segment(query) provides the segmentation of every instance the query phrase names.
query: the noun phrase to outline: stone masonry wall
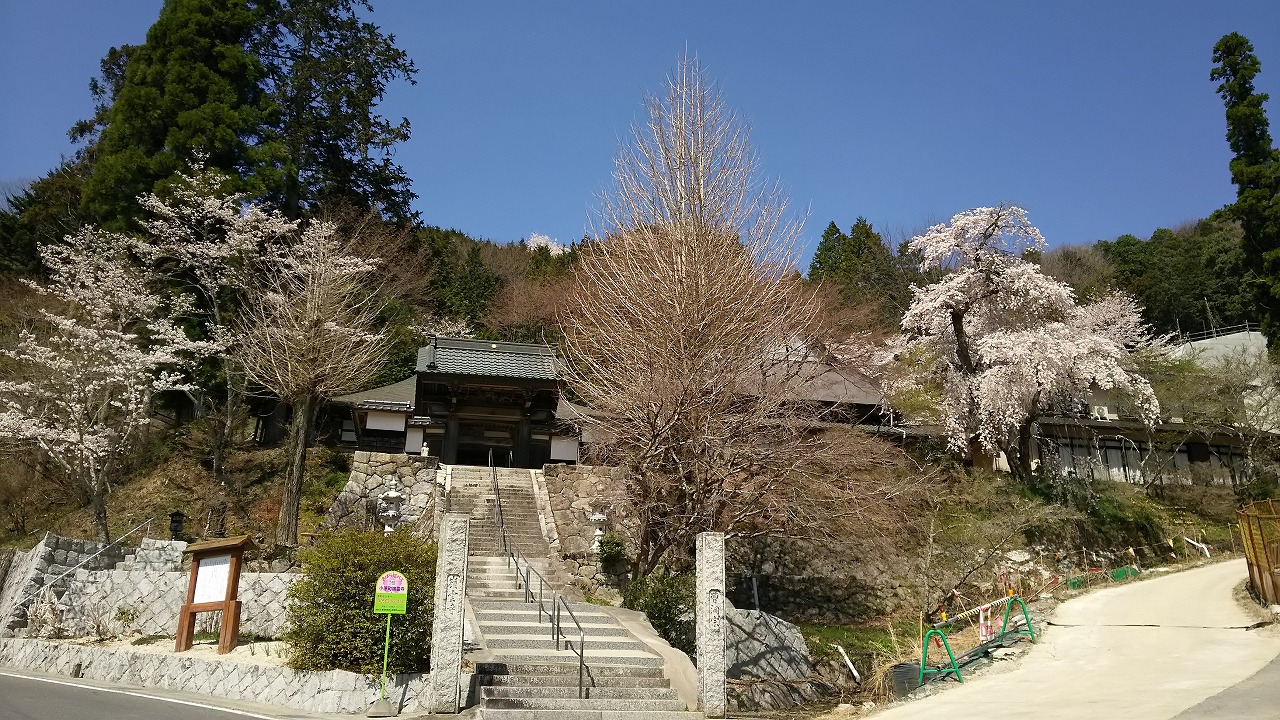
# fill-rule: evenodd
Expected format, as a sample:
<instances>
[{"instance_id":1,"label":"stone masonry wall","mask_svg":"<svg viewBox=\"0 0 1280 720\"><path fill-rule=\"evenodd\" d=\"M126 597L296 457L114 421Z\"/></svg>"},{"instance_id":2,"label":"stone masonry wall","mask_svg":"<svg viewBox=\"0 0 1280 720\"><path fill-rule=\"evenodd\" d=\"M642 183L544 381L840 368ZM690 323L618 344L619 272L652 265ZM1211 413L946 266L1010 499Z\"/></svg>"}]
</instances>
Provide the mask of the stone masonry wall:
<instances>
[{"instance_id":1,"label":"stone masonry wall","mask_svg":"<svg viewBox=\"0 0 1280 720\"><path fill-rule=\"evenodd\" d=\"M603 584L613 584L614 578L601 568L593 548L596 526L589 517L597 511L607 516L601 526L604 531L622 530L627 522L623 469L603 466L548 464L543 468L543 479L549 499L558 537L558 547L552 547L553 553L558 553L564 572L585 587L593 587Z\"/></svg>"},{"instance_id":2,"label":"stone masonry wall","mask_svg":"<svg viewBox=\"0 0 1280 720\"><path fill-rule=\"evenodd\" d=\"M183 556L187 543L180 541L168 541L150 538L143 538L131 561L126 561L121 569L145 570L161 572L176 571L182 566Z\"/></svg>"},{"instance_id":3,"label":"stone masonry wall","mask_svg":"<svg viewBox=\"0 0 1280 720\"><path fill-rule=\"evenodd\" d=\"M71 637L138 632L145 635L171 635L176 631L179 610L186 597L189 575L185 572L162 572L142 570L111 570L107 571L79 571L56 607L60 634ZM285 607L288 589L298 576L287 573L242 573L238 595L242 603L241 632L277 639L283 631L286 618ZM220 620L219 612L197 615L197 622L202 626L215 627Z\"/></svg>"},{"instance_id":4,"label":"stone masonry wall","mask_svg":"<svg viewBox=\"0 0 1280 720\"><path fill-rule=\"evenodd\" d=\"M2 558L6 564L0 584L0 636L3 636L9 624L14 604L20 599L20 587L25 590L29 586L31 568L34 563L35 554L29 551L15 551L10 558Z\"/></svg>"},{"instance_id":5,"label":"stone masonry wall","mask_svg":"<svg viewBox=\"0 0 1280 720\"><path fill-rule=\"evenodd\" d=\"M269 665L263 665L178 654L145 653L128 648L107 648L25 639L0 639L0 665L58 675L71 675L74 667L80 665L80 677L109 683L162 688L285 707L312 713L363 713L379 695L378 678L342 671L310 672ZM427 693L427 677L421 673L389 677L387 697L401 702L404 713L423 712Z\"/></svg>"},{"instance_id":6,"label":"stone masonry wall","mask_svg":"<svg viewBox=\"0 0 1280 720\"><path fill-rule=\"evenodd\" d=\"M0 602L0 637L9 636L26 625L26 608L50 586L55 594L63 593L72 581L71 569L82 564L85 569L96 570L113 568L126 561L127 548L113 545L103 550L104 544L92 541L63 538L47 532L43 539L20 560L23 567L12 567L5 582L4 597Z\"/></svg>"},{"instance_id":7,"label":"stone masonry wall","mask_svg":"<svg viewBox=\"0 0 1280 720\"><path fill-rule=\"evenodd\" d=\"M357 451L354 455L349 480L325 516L324 525L329 528L354 527L365 529L382 528L375 516L377 498L392 487L392 482L407 496L401 508L403 515L399 523L413 525L426 534L434 534L435 514L440 493L436 480L438 464L437 457Z\"/></svg>"}]
</instances>

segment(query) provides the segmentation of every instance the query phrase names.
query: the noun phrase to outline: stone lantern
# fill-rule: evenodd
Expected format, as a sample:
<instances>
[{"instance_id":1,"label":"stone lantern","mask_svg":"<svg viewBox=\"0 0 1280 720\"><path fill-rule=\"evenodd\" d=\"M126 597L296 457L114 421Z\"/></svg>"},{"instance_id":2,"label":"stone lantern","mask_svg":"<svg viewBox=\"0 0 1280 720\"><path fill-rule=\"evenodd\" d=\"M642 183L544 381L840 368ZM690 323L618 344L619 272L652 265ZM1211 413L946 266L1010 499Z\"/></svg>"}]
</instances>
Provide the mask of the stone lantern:
<instances>
[{"instance_id":1,"label":"stone lantern","mask_svg":"<svg viewBox=\"0 0 1280 720\"><path fill-rule=\"evenodd\" d=\"M605 533L603 529L603 524L607 521L607 517L603 512L597 511L589 515L589 519L594 526L594 530L592 547L592 551L598 553L600 549L600 542Z\"/></svg>"},{"instance_id":2,"label":"stone lantern","mask_svg":"<svg viewBox=\"0 0 1280 720\"><path fill-rule=\"evenodd\" d=\"M398 523L402 515L401 507L407 496L399 490L399 484L393 479L388 490L379 495L377 503L377 510L376 517L384 525L384 534L390 534Z\"/></svg>"}]
</instances>

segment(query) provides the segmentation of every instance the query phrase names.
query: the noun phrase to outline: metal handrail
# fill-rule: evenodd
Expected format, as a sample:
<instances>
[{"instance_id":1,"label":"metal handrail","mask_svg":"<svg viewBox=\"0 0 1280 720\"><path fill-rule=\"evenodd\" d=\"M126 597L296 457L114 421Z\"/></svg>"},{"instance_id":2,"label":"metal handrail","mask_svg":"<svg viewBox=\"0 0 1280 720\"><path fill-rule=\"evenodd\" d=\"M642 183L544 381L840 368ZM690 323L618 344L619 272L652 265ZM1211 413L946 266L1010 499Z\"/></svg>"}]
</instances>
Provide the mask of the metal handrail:
<instances>
[{"instance_id":1,"label":"metal handrail","mask_svg":"<svg viewBox=\"0 0 1280 720\"><path fill-rule=\"evenodd\" d=\"M580 700L584 697L585 651L585 631L568 603L563 596L557 596L559 602L556 606L556 619L554 624L557 630L556 644L559 650L561 637L565 638L567 647L569 643L567 636L560 631L560 613L559 609L562 604L577 628L579 635L579 641L577 646L573 648L579 659L579 678L578 687Z\"/></svg>"},{"instance_id":2,"label":"metal handrail","mask_svg":"<svg viewBox=\"0 0 1280 720\"><path fill-rule=\"evenodd\" d=\"M570 642L562 627L560 609L562 605L578 630L578 643L573 649L579 660L578 699L585 698L585 631L565 598L554 589L541 573L536 570L525 556L511 544L506 532L499 485L495 466L492 461L493 454L491 449L489 454L492 487L494 496L495 534L496 544L507 559L508 568L514 565L518 586L524 590L524 603L536 603L538 607L537 622L541 624L544 613L549 620L552 639L557 650L562 649L561 641L565 640L565 649L569 649ZM535 577L538 583L538 589L535 597L532 586ZM546 605L548 588L551 594L549 610Z\"/></svg>"},{"instance_id":3,"label":"metal handrail","mask_svg":"<svg viewBox=\"0 0 1280 720\"><path fill-rule=\"evenodd\" d=\"M66 570L51 581L45 583L40 587L11 606L15 610L42 593L45 589L54 587L61 579L74 572L102 554L108 549L119 544L123 540L144 527L149 527L155 516L153 516L115 540L106 544L96 552L73 567Z\"/></svg>"}]
</instances>

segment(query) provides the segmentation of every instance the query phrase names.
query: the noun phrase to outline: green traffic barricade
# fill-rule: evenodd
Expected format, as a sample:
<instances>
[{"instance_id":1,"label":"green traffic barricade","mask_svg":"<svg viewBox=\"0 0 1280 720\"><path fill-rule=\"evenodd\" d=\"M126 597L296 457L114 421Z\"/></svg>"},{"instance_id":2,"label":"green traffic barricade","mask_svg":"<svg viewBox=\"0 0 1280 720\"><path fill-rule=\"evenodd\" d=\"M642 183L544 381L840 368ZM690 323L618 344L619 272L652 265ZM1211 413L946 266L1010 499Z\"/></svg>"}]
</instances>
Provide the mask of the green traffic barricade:
<instances>
[{"instance_id":1,"label":"green traffic barricade","mask_svg":"<svg viewBox=\"0 0 1280 720\"><path fill-rule=\"evenodd\" d=\"M960 668L967 663L980 657L996 646L1004 646L1008 639L1023 635L1029 636L1032 642L1036 643L1036 637L1025 602L1021 597L1013 596L1008 598L1001 631L990 639L956 657L942 628L952 624L960 619L982 609L978 608L960 614L953 618L934 625L924 636L918 684L923 685L927 675L937 675L932 680L952 675L960 682L964 682ZM929 640L935 636L939 639L948 656L948 663L935 668L928 666ZM1014 603L1020 606L1026 629L1017 629L1010 631L1008 627Z\"/></svg>"}]
</instances>

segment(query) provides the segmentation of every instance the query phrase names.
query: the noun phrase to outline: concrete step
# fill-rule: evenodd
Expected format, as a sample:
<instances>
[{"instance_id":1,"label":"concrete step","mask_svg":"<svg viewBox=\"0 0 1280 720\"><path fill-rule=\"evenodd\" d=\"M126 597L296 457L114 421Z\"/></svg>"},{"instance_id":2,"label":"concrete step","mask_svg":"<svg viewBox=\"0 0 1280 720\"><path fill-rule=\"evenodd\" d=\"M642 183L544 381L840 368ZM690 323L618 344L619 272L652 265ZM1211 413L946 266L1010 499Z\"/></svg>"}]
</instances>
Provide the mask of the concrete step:
<instances>
[{"instance_id":1,"label":"concrete step","mask_svg":"<svg viewBox=\"0 0 1280 720\"><path fill-rule=\"evenodd\" d=\"M465 596L475 602L497 602L502 601L515 602L523 604L526 597L524 591L520 590L484 589L473 589L468 588Z\"/></svg>"},{"instance_id":2,"label":"concrete step","mask_svg":"<svg viewBox=\"0 0 1280 720\"><path fill-rule=\"evenodd\" d=\"M496 575L489 575L483 574L477 575L469 573L467 577L467 587L480 589L485 588L516 589L517 578L514 576L505 577Z\"/></svg>"},{"instance_id":3,"label":"concrete step","mask_svg":"<svg viewBox=\"0 0 1280 720\"><path fill-rule=\"evenodd\" d=\"M490 717L490 711L500 709L520 709L570 711L624 711L629 714L648 711L666 711L685 712L684 703L677 700L608 699L548 698L495 698L482 701L485 717Z\"/></svg>"},{"instance_id":4,"label":"concrete step","mask_svg":"<svg viewBox=\"0 0 1280 720\"><path fill-rule=\"evenodd\" d=\"M585 663L591 667L611 666L626 667L663 667L663 658L643 650L627 650L593 649L589 644L585 652ZM533 648L503 648L493 650L492 662L531 664L578 662L578 654L572 650L548 650Z\"/></svg>"},{"instance_id":5,"label":"concrete step","mask_svg":"<svg viewBox=\"0 0 1280 720\"><path fill-rule=\"evenodd\" d=\"M487 635L505 635L536 634L547 630L550 626L550 622L545 620L541 623L527 622L493 621L479 621L482 634ZM582 626L589 640L593 638L616 637L629 637L626 629L617 624L593 623L584 622ZM569 624L572 628L576 631L576 626Z\"/></svg>"},{"instance_id":6,"label":"concrete step","mask_svg":"<svg viewBox=\"0 0 1280 720\"><path fill-rule=\"evenodd\" d=\"M577 683L577 665L571 667L571 672L553 675L477 675L477 684L481 686L504 687L546 687L550 688L571 687L576 693ZM665 689L669 687L669 681L659 673L658 677L608 676L597 676L589 668L584 677L584 684L592 687Z\"/></svg>"},{"instance_id":7,"label":"concrete step","mask_svg":"<svg viewBox=\"0 0 1280 720\"><path fill-rule=\"evenodd\" d=\"M519 678L562 678L567 683L570 679L576 688L578 663L575 655L571 663L555 662L524 662L519 660L487 661L477 663L477 674L508 679L492 684L516 684ZM603 684L611 684L627 679L642 679L666 682L661 665L645 666L596 665L587 668L587 676L594 681Z\"/></svg>"},{"instance_id":8,"label":"concrete step","mask_svg":"<svg viewBox=\"0 0 1280 720\"><path fill-rule=\"evenodd\" d=\"M476 618L488 620L503 618L510 620L528 620L519 615L528 615L536 617L538 610L536 603L526 603L527 607L517 607L513 609L508 605L500 605L494 606L486 601L471 602L471 610L475 610ZM573 614L579 623L616 623L612 616L600 609L600 606L584 602L572 602L567 604L573 609ZM572 623L572 619L565 618L566 623ZM503 615L492 615L492 612L499 612ZM562 607L561 612L562 616L566 615ZM549 598L546 606L550 606Z\"/></svg>"},{"instance_id":9,"label":"concrete step","mask_svg":"<svg viewBox=\"0 0 1280 720\"><path fill-rule=\"evenodd\" d=\"M578 689L575 678L574 685L552 686L481 686L480 691L480 699L552 698L578 699ZM674 689L653 687L589 687L584 681L586 699L617 700L635 699L648 700L680 700Z\"/></svg>"},{"instance_id":10,"label":"concrete step","mask_svg":"<svg viewBox=\"0 0 1280 720\"><path fill-rule=\"evenodd\" d=\"M568 711L537 709L514 709L484 708L484 720L705 720L705 715L699 712L675 711L601 710L582 710Z\"/></svg>"},{"instance_id":11,"label":"concrete step","mask_svg":"<svg viewBox=\"0 0 1280 720\"><path fill-rule=\"evenodd\" d=\"M566 627L562 622L561 627L563 635L558 643L550 637L550 633L510 635L486 633L482 625L481 632L486 648L496 651L511 649L545 650L554 651L575 648L578 644L578 634L573 626ZM602 653L609 650L647 652L647 648L640 642L627 636L613 636L606 639L587 636L584 643L589 653Z\"/></svg>"}]
</instances>

